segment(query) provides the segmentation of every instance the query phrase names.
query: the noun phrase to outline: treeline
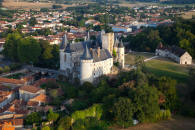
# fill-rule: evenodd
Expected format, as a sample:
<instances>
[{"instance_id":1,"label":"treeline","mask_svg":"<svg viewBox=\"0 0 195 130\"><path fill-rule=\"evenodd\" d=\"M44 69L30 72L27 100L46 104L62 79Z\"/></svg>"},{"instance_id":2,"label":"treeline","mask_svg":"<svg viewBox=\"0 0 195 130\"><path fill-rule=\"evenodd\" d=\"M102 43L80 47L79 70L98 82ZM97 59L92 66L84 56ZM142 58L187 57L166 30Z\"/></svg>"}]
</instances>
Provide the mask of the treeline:
<instances>
[{"instance_id":1,"label":"treeline","mask_svg":"<svg viewBox=\"0 0 195 130\"><path fill-rule=\"evenodd\" d=\"M147 28L143 29L143 31L134 36L135 35L130 35L126 38L124 38L124 41L129 42L129 43L126 47L133 50L138 51L145 51L154 52L156 48L159 44L161 41L165 46L170 45L175 45L180 47L184 49L190 53L194 58L195 56L195 20L178 20L172 25L163 25L159 26L156 28Z\"/></svg>"},{"instance_id":2,"label":"treeline","mask_svg":"<svg viewBox=\"0 0 195 130\"><path fill-rule=\"evenodd\" d=\"M0 18L3 17L1 18L5 17L12 18L14 11L15 10L6 10L0 9ZM0 1L0 5L1 7L1 3Z\"/></svg>"},{"instance_id":3,"label":"treeline","mask_svg":"<svg viewBox=\"0 0 195 130\"><path fill-rule=\"evenodd\" d=\"M168 1L164 1L161 3L170 4L191 4L195 3L195 0L170 0Z\"/></svg>"},{"instance_id":4,"label":"treeline","mask_svg":"<svg viewBox=\"0 0 195 130\"><path fill-rule=\"evenodd\" d=\"M59 66L59 47L56 45L50 45L47 41L41 40L38 41L34 39L31 37L22 37L22 34L21 34L17 32L14 32L7 35L5 44L4 45L3 55L13 61L34 65L47 68L58 68Z\"/></svg>"}]
</instances>

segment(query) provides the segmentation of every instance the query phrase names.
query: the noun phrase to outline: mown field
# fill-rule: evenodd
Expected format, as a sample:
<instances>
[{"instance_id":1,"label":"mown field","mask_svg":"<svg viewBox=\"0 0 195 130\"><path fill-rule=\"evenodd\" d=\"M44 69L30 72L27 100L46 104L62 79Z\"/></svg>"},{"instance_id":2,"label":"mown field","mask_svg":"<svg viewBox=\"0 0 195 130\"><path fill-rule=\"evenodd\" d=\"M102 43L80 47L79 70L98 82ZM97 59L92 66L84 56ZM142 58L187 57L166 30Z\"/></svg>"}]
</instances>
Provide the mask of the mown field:
<instances>
[{"instance_id":1,"label":"mown field","mask_svg":"<svg viewBox=\"0 0 195 130\"><path fill-rule=\"evenodd\" d=\"M179 82L186 82L189 75L190 74L188 74L191 67L192 66L182 65L181 65L173 61L166 58L159 58L157 59L153 59L149 61L146 62L146 66L147 70L157 76L165 76L170 77L177 80ZM130 53L125 56L125 64L129 65L133 65L135 61L135 57L138 56L143 56L144 59L146 59L154 56L154 54L146 53Z\"/></svg>"},{"instance_id":2,"label":"mown field","mask_svg":"<svg viewBox=\"0 0 195 130\"><path fill-rule=\"evenodd\" d=\"M190 67L185 65L181 65L174 62L173 61L161 58L157 59L154 59L150 61L146 62L146 66L149 72L150 72L156 75L157 76L165 76L170 77L177 80L177 81L181 82L185 82L187 79L189 75L188 75Z\"/></svg>"},{"instance_id":3,"label":"mown field","mask_svg":"<svg viewBox=\"0 0 195 130\"><path fill-rule=\"evenodd\" d=\"M137 56L141 56L145 59L155 56L153 55L155 54L149 53L135 52L131 52L133 53L129 53L125 55L125 64L130 65L134 65L135 61L135 57Z\"/></svg>"}]
</instances>

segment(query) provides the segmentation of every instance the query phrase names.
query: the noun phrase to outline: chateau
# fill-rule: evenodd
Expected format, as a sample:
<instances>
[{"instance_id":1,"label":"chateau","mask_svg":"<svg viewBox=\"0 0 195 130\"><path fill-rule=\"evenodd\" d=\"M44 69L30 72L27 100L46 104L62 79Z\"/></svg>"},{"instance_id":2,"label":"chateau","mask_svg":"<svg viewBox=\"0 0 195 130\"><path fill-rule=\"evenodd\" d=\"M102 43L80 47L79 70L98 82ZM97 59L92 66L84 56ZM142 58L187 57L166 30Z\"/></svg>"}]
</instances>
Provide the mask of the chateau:
<instances>
[{"instance_id":1,"label":"chateau","mask_svg":"<svg viewBox=\"0 0 195 130\"><path fill-rule=\"evenodd\" d=\"M81 79L80 80L81 84L87 81L89 82L93 82L96 78L100 77L100 76L109 74L112 72L113 62L118 62L121 68L125 67L124 66L124 47L122 42L123 41L119 42L118 38L115 38L114 33L105 33L103 30L102 33L101 31L95 41L91 40L90 41L89 31L87 37L84 42L70 43L68 42L66 34L65 36L64 34L63 39L60 48L60 70L64 71L68 77ZM117 53L116 54L115 58L113 58L113 52Z\"/></svg>"},{"instance_id":2,"label":"chateau","mask_svg":"<svg viewBox=\"0 0 195 130\"><path fill-rule=\"evenodd\" d=\"M176 46L172 46L164 47L162 43L160 43L156 50L155 54L161 56L170 58L180 64L192 64L192 58L189 53L181 48L180 48Z\"/></svg>"}]
</instances>

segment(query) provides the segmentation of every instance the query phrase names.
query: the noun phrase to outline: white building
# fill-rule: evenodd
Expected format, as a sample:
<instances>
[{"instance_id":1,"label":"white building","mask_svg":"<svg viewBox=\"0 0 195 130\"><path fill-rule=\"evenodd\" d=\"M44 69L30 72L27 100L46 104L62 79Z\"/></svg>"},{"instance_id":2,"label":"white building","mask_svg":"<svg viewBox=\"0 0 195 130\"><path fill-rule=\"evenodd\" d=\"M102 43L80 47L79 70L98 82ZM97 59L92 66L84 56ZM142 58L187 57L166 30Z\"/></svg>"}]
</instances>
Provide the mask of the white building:
<instances>
[{"instance_id":1,"label":"white building","mask_svg":"<svg viewBox=\"0 0 195 130\"><path fill-rule=\"evenodd\" d=\"M28 100L33 98L41 94L45 94L45 90L43 89L37 88L39 87L29 86L23 86L19 88L19 97L22 101L23 100L27 102Z\"/></svg>"},{"instance_id":2,"label":"white building","mask_svg":"<svg viewBox=\"0 0 195 130\"><path fill-rule=\"evenodd\" d=\"M132 32L132 28L126 27L117 26L113 26L112 29L114 32L127 32L125 33L129 32Z\"/></svg>"},{"instance_id":3,"label":"white building","mask_svg":"<svg viewBox=\"0 0 195 130\"><path fill-rule=\"evenodd\" d=\"M96 41L91 41L89 38L89 33L87 40L83 42L68 44L68 41L65 34L60 49L60 69L64 71L68 77L77 78L79 78L82 84L84 81L93 82L94 80L102 75L106 75L111 73L113 64L113 59L112 55L114 42L114 33L106 34L103 32L101 32ZM118 55L119 53L118 57L122 57L123 55L123 58L119 58L118 62L123 62L119 64L123 65L120 67L124 67L124 48L122 45L121 47L117 49ZM96 47L92 47L92 43L96 42ZM102 46L102 48L99 47Z\"/></svg>"},{"instance_id":4,"label":"white building","mask_svg":"<svg viewBox=\"0 0 195 130\"><path fill-rule=\"evenodd\" d=\"M181 48L177 47L178 46L173 46L163 47L162 43L160 43L160 44L156 50L155 54L161 56L170 58L180 64L192 64L192 58L189 53Z\"/></svg>"},{"instance_id":5,"label":"white building","mask_svg":"<svg viewBox=\"0 0 195 130\"><path fill-rule=\"evenodd\" d=\"M15 92L14 91L4 90L6 87L5 88L0 90L0 109L1 109L9 103L13 101L15 98ZM1 87L3 87L2 85Z\"/></svg>"}]
</instances>

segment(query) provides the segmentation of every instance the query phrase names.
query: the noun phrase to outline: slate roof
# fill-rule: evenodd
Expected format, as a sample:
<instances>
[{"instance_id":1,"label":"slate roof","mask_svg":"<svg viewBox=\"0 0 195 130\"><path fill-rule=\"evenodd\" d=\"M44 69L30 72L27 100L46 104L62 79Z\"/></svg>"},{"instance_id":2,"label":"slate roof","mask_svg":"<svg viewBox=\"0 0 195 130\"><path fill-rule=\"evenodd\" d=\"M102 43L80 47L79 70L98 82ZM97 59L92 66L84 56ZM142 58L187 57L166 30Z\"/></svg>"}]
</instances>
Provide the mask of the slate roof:
<instances>
[{"instance_id":1,"label":"slate roof","mask_svg":"<svg viewBox=\"0 0 195 130\"><path fill-rule=\"evenodd\" d=\"M112 57L108 50L106 49L100 49L100 55L98 58L98 54L97 49L93 49L92 51L92 55L94 62L97 62L102 61L107 59L112 58Z\"/></svg>"},{"instance_id":2,"label":"slate roof","mask_svg":"<svg viewBox=\"0 0 195 130\"><path fill-rule=\"evenodd\" d=\"M80 42L72 44L68 44L68 45L65 50L65 52L71 53L72 52L79 53L81 54L81 58L88 59L89 59L93 58L94 62L97 62L108 59L108 58L112 58L112 57L108 50L104 49L100 49L100 56L98 57L97 53L97 49L92 49L92 51L89 50L90 47L91 49L90 43L91 45L91 41L87 41L83 42ZM86 49L86 44L87 46L87 52L85 51Z\"/></svg>"},{"instance_id":3,"label":"slate roof","mask_svg":"<svg viewBox=\"0 0 195 130\"><path fill-rule=\"evenodd\" d=\"M65 48L68 43L67 37L66 34L65 34L62 39L62 42L60 46L60 49L65 49Z\"/></svg>"},{"instance_id":4,"label":"slate roof","mask_svg":"<svg viewBox=\"0 0 195 130\"><path fill-rule=\"evenodd\" d=\"M185 50L181 48L176 46L172 46L171 48L171 52L180 57L186 52Z\"/></svg>"},{"instance_id":5,"label":"slate roof","mask_svg":"<svg viewBox=\"0 0 195 130\"><path fill-rule=\"evenodd\" d=\"M166 50L167 50L172 53L179 57L180 57L187 51L177 46L162 46L162 44L161 44L157 47L157 49Z\"/></svg>"},{"instance_id":6,"label":"slate roof","mask_svg":"<svg viewBox=\"0 0 195 130\"><path fill-rule=\"evenodd\" d=\"M85 50L83 54L82 59L88 60L93 58L92 57L88 48L87 43L85 46Z\"/></svg>"},{"instance_id":7,"label":"slate roof","mask_svg":"<svg viewBox=\"0 0 195 130\"><path fill-rule=\"evenodd\" d=\"M119 44L120 49L121 48L124 47L122 40L121 41Z\"/></svg>"}]
</instances>

